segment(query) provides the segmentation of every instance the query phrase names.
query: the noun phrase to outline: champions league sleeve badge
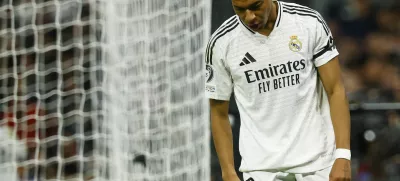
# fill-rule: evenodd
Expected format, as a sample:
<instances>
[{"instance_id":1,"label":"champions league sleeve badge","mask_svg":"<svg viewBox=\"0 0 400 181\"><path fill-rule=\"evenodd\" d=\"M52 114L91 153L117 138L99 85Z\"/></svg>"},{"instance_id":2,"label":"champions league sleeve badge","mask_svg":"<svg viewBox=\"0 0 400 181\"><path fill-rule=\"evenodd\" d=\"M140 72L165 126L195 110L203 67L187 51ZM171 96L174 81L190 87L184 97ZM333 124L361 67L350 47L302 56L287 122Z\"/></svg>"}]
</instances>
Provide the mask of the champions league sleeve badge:
<instances>
[{"instance_id":1,"label":"champions league sleeve badge","mask_svg":"<svg viewBox=\"0 0 400 181\"><path fill-rule=\"evenodd\" d=\"M206 81L209 82L213 79L214 76L213 73L214 75L212 67L210 65L206 65Z\"/></svg>"},{"instance_id":2,"label":"champions league sleeve badge","mask_svg":"<svg viewBox=\"0 0 400 181\"><path fill-rule=\"evenodd\" d=\"M291 39L289 43L289 47L291 51L295 52L299 52L302 48L302 43L299 39L298 41L298 36L294 35L295 36L291 36L290 39Z\"/></svg>"}]
</instances>

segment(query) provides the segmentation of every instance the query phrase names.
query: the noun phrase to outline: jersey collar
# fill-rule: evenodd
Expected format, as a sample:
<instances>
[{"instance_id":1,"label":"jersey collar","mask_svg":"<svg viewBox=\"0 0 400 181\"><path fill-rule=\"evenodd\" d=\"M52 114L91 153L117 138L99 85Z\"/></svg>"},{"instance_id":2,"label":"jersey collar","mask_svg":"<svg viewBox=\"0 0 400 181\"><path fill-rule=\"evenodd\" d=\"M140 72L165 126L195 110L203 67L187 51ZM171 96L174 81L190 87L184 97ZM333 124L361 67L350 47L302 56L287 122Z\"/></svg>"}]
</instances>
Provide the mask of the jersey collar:
<instances>
[{"instance_id":1,"label":"jersey collar","mask_svg":"<svg viewBox=\"0 0 400 181\"><path fill-rule=\"evenodd\" d=\"M240 22L243 32L252 36L264 36L259 33L254 31L250 28L243 22L241 21L239 17L237 17L241 23ZM278 12L276 21L274 27L273 32L277 30L281 23L282 9L282 5L280 1L276 1L278 6L277 5L278 9ZM271 33L272 35L272 32Z\"/></svg>"}]
</instances>

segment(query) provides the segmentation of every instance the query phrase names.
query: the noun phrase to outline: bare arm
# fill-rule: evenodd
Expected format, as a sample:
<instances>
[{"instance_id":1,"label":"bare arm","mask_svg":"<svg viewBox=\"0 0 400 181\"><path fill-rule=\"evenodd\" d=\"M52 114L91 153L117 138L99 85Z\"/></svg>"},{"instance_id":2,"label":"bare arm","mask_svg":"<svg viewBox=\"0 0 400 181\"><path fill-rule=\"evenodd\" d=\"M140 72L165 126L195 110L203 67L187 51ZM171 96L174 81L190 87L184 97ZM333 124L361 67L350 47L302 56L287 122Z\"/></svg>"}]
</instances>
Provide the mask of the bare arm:
<instances>
[{"instance_id":1,"label":"bare arm","mask_svg":"<svg viewBox=\"0 0 400 181\"><path fill-rule=\"evenodd\" d=\"M342 80L341 79L339 62L337 57L327 63L319 67L318 70L323 84L328 96L330 106L330 110L336 141L336 148L346 149L350 150L350 115L348 102ZM329 181L351 181L351 171L350 160L339 158L335 160L334 164L332 167L329 177Z\"/></svg>"},{"instance_id":2,"label":"bare arm","mask_svg":"<svg viewBox=\"0 0 400 181\"><path fill-rule=\"evenodd\" d=\"M228 116L229 102L230 101L226 101L210 99L211 119L211 126L214 143L219 160L221 167L222 172L222 176L224 180L236 180L237 176L234 165L233 148L232 131Z\"/></svg>"},{"instance_id":3,"label":"bare arm","mask_svg":"<svg viewBox=\"0 0 400 181\"><path fill-rule=\"evenodd\" d=\"M338 58L336 57L324 65L318 68L319 73L323 84L328 96L330 107L331 116L335 134L336 142L336 147L339 148L350 149L350 117L349 106L344 87L341 77L340 72L340 67Z\"/></svg>"}]
</instances>

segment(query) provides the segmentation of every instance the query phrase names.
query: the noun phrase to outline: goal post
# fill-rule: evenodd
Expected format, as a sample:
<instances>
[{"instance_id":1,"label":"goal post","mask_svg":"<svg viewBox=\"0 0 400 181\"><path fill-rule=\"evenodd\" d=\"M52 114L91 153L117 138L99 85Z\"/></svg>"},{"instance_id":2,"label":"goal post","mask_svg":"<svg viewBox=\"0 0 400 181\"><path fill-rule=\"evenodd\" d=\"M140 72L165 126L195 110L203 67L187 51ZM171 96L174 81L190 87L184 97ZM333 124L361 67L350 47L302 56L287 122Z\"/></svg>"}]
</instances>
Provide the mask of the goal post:
<instances>
[{"instance_id":1,"label":"goal post","mask_svg":"<svg viewBox=\"0 0 400 181\"><path fill-rule=\"evenodd\" d=\"M6 175L10 181L25 180L60 180L139 181L205 181L210 179L210 141L208 109L203 90L204 74L204 50L210 34L211 18L211 0L9 0L0 2L1 15L0 20L0 101L2 106L0 128L1 135L9 135L0 139L0 177Z\"/></svg>"}]
</instances>

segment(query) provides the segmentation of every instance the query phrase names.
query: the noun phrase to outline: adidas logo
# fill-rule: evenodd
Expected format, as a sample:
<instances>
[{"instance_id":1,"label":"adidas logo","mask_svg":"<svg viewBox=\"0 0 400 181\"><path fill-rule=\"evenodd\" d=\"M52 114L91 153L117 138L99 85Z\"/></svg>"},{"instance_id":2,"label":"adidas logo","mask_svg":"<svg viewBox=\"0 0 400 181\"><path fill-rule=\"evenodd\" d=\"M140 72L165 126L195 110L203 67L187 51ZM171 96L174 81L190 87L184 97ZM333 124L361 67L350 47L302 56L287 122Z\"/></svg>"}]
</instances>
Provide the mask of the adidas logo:
<instances>
[{"instance_id":1,"label":"adidas logo","mask_svg":"<svg viewBox=\"0 0 400 181\"><path fill-rule=\"evenodd\" d=\"M243 66L251 63L252 61L253 63L257 61L247 52L245 55L244 59L243 57L241 64L240 62L240 66Z\"/></svg>"}]
</instances>

